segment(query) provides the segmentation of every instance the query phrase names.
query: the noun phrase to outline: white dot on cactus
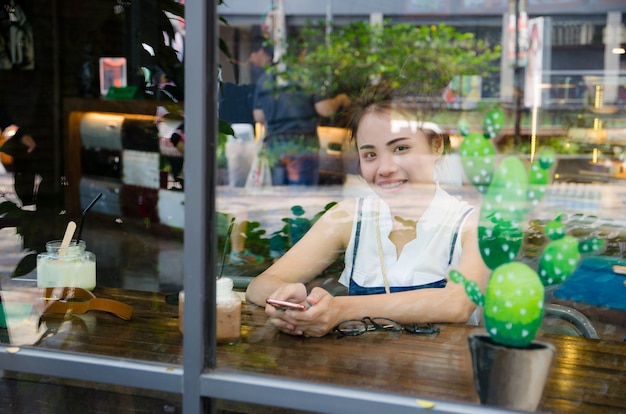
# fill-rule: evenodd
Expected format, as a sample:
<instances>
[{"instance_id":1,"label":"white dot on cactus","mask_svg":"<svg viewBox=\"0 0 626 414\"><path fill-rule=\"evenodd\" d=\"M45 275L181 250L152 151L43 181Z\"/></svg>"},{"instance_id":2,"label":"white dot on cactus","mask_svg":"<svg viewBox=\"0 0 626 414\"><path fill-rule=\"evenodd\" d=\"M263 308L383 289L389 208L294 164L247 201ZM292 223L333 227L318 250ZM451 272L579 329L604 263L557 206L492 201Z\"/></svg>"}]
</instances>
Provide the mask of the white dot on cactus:
<instances>
[{"instance_id":1,"label":"white dot on cactus","mask_svg":"<svg viewBox=\"0 0 626 414\"><path fill-rule=\"evenodd\" d=\"M515 292L515 293L517 296L521 296L522 294L521 290L519 289L518 288Z\"/></svg>"},{"instance_id":2,"label":"white dot on cactus","mask_svg":"<svg viewBox=\"0 0 626 414\"><path fill-rule=\"evenodd\" d=\"M480 182L480 176L474 176L473 179L473 181L477 183Z\"/></svg>"},{"instance_id":3,"label":"white dot on cactus","mask_svg":"<svg viewBox=\"0 0 626 414\"><path fill-rule=\"evenodd\" d=\"M505 307L508 308L514 307L513 306L512 302L508 301L505 302Z\"/></svg>"},{"instance_id":4,"label":"white dot on cactus","mask_svg":"<svg viewBox=\"0 0 626 414\"><path fill-rule=\"evenodd\" d=\"M589 246L585 245L583 245L582 248L583 251L587 251L589 250Z\"/></svg>"},{"instance_id":5,"label":"white dot on cactus","mask_svg":"<svg viewBox=\"0 0 626 414\"><path fill-rule=\"evenodd\" d=\"M498 309L497 305L494 305L492 308L493 313L497 313Z\"/></svg>"},{"instance_id":6,"label":"white dot on cactus","mask_svg":"<svg viewBox=\"0 0 626 414\"><path fill-rule=\"evenodd\" d=\"M497 279L496 277L496 281L500 283L500 281L501 283L504 279L502 274L498 274Z\"/></svg>"},{"instance_id":7,"label":"white dot on cactus","mask_svg":"<svg viewBox=\"0 0 626 414\"><path fill-rule=\"evenodd\" d=\"M510 252L509 255L509 259L512 260L515 258L515 254L514 252Z\"/></svg>"},{"instance_id":8,"label":"white dot on cactus","mask_svg":"<svg viewBox=\"0 0 626 414\"><path fill-rule=\"evenodd\" d=\"M509 204L508 209L511 212L515 212L517 210L515 206L514 205L510 205Z\"/></svg>"},{"instance_id":9,"label":"white dot on cactus","mask_svg":"<svg viewBox=\"0 0 626 414\"><path fill-rule=\"evenodd\" d=\"M535 192L531 190L531 191L528 192L528 196L532 198L536 197L535 196Z\"/></svg>"},{"instance_id":10,"label":"white dot on cactus","mask_svg":"<svg viewBox=\"0 0 626 414\"><path fill-rule=\"evenodd\" d=\"M521 333L523 338L524 337L525 337L529 335L529 331L525 329L522 329Z\"/></svg>"},{"instance_id":11,"label":"white dot on cactus","mask_svg":"<svg viewBox=\"0 0 626 414\"><path fill-rule=\"evenodd\" d=\"M492 162L490 158L485 158L484 161L485 164L490 164ZM488 154L490 152L487 150L484 152Z\"/></svg>"},{"instance_id":12,"label":"white dot on cactus","mask_svg":"<svg viewBox=\"0 0 626 414\"><path fill-rule=\"evenodd\" d=\"M554 279L550 277L549 279L548 277L548 283L551 284L553 283Z\"/></svg>"},{"instance_id":13,"label":"white dot on cactus","mask_svg":"<svg viewBox=\"0 0 626 414\"><path fill-rule=\"evenodd\" d=\"M504 243L502 246L502 250L505 252L507 252L509 250L510 246L508 244Z\"/></svg>"},{"instance_id":14,"label":"white dot on cactus","mask_svg":"<svg viewBox=\"0 0 626 414\"><path fill-rule=\"evenodd\" d=\"M575 259L571 258L568 260L568 264L572 266L573 266L578 262Z\"/></svg>"},{"instance_id":15,"label":"white dot on cactus","mask_svg":"<svg viewBox=\"0 0 626 414\"><path fill-rule=\"evenodd\" d=\"M520 310L520 314L522 315L526 315L527 311L526 308L521 308Z\"/></svg>"},{"instance_id":16,"label":"white dot on cactus","mask_svg":"<svg viewBox=\"0 0 626 414\"><path fill-rule=\"evenodd\" d=\"M556 275L560 275L562 273L562 269L558 267L556 267L555 266L554 271Z\"/></svg>"},{"instance_id":17,"label":"white dot on cactus","mask_svg":"<svg viewBox=\"0 0 626 414\"><path fill-rule=\"evenodd\" d=\"M539 300L537 305L539 309L542 309L544 305L544 304L543 300Z\"/></svg>"},{"instance_id":18,"label":"white dot on cactus","mask_svg":"<svg viewBox=\"0 0 626 414\"><path fill-rule=\"evenodd\" d=\"M545 269L541 269L540 271L540 275L542 276L546 276L547 272Z\"/></svg>"},{"instance_id":19,"label":"white dot on cactus","mask_svg":"<svg viewBox=\"0 0 626 414\"><path fill-rule=\"evenodd\" d=\"M485 248L484 250L483 248L483 252L486 256L490 256L490 248Z\"/></svg>"},{"instance_id":20,"label":"white dot on cactus","mask_svg":"<svg viewBox=\"0 0 626 414\"><path fill-rule=\"evenodd\" d=\"M497 290L495 293L495 295L499 297L500 296L502 295L502 291L501 290Z\"/></svg>"},{"instance_id":21,"label":"white dot on cactus","mask_svg":"<svg viewBox=\"0 0 626 414\"><path fill-rule=\"evenodd\" d=\"M489 330L489 331L492 336L498 335L497 334L497 328L494 327Z\"/></svg>"},{"instance_id":22,"label":"white dot on cactus","mask_svg":"<svg viewBox=\"0 0 626 414\"><path fill-rule=\"evenodd\" d=\"M563 260L563 254L560 252L558 252L556 256L557 260Z\"/></svg>"},{"instance_id":23,"label":"white dot on cactus","mask_svg":"<svg viewBox=\"0 0 626 414\"><path fill-rule=\"evenodd\" d=\"M511 330L513 326L512 323L509 322L505 324L505 326L507 330Z\"/></svg>"},{"instance_id":24,"label":"white dot on cactus","mask_svg":"<svg viewBox=\"0 0 626 414\"><path fill-rule=\"evenodd\" d=\"M550 254L545 254L543 258L546 261L553 261L553 256Z\"/></svg>"},{"instance_id":25,"label":"white dot on cactus","mask_svg":"<svg viewBox=\"0 0 626 414\"><path fill-rule=\"evenodd\" d=\"M497 220L501 220L502 218L502 216L500 212L496 212L494 216L495 219Z\"/></svg>"}]
</instances>

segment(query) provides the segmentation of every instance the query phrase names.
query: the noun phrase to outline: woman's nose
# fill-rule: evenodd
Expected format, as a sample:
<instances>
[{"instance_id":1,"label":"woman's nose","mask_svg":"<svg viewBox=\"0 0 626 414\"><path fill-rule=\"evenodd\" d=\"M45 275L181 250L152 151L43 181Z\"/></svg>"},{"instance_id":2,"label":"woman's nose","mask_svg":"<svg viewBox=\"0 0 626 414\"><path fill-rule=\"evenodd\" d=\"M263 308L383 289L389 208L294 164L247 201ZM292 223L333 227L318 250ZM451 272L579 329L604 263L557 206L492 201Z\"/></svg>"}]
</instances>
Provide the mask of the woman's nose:
<instances>
[{"instance_id":1,"label":"woman's nose","mask_svg":"<svg viewBox=\"0 0 626 414\"><path fill-rule=\"evenodd\" d=\"M380 162L378 170L378 174L383 176L387 176L397 171L397 165L395 161L395 157L390 154L388 155L384 155L379 158Z\"/></svg>"}]
</instances>

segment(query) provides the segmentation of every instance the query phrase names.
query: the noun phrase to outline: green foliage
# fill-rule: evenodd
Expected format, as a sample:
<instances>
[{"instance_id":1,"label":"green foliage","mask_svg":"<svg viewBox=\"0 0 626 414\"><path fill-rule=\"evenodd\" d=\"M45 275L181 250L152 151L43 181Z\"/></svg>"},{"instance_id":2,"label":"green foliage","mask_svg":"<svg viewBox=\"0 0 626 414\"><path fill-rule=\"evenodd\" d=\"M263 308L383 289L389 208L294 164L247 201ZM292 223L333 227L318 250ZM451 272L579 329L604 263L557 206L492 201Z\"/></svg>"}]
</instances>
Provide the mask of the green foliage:
<instances>
[{"instance_id":1,"label":"green foliage","mask_svg":"<svg viewBox=\"0 0 626 414\"><path fill-rule=\"evenodd\" d=\"M565 137L550 137L548 138L541 138L541 146L553 149L555 153L562 154L577 155L581 153L581 149L579 144L575 142L572 142ZM528 154L530 151L531 144L529 140L523 142L519 144L518 152L523 154L524 153Z\"/></svg>"},{"instance_id":2,"label":"green foliage","mask_svg":"<svg viewBox=\"0 0 626 414\"><path fill-rule=\"evenodd\" d=\"M294 135L291 139L278 141L272 144L272 147L263 149L263 154L267 157L269 165L275 165L283 158L292 155L316 154L319 150L319 146L311 144L311 140L308 137L300 135Z\"/></svg>"},{"instance_id":3,"label":"green foliage","mask_svg":"<svg viewBox=\"0 0 626 414\"><path fill-rule=\"evenodd\" d=\"M439 96L455 75L482 74L500 69L491 63L500 56L500 45L491 46L470 33L459 33L452 27L444 24L417 27L408 23L392 24L387 20L383 25L371 25L367 22L360 21L336 27L327 35L324 22L310 23L304 28L299 39L289 39L287 53L281 57L282 64L270 69L285 80L303 87L312 92L324 95L334 95L341 92L354 94L373 82L388 81L392 86L413 96Z\"/></svg>"},{"instance_id":4,"label":"green foliage","mask_svg":"<svg viewBox=\"0 0 626 414\"><path fill-rule=\"evenodd\" d=\"M292 206L290 210L293 216L280 219L284 224L282 228L272 233L270 237L266 237L267 232L258 221L247 222L245 237L245 247L252 253L263 256L266 260L266 263L271 263L270 259L282 256L286 251L304 236L304 235L321 216L337 202L331 202L309 219L305 217L305 210L299 205ZM217 232L219 249L221 254L224 248L229 249L230 245L226 245L227 238L226 237L232 215L218 211L217 216Z\"/></svg>"},{"instance_id":5,"label":"green foliage","mask_svg":"<svg viewBox=\"0 0 626 414\"><path fill-rule=\"evenodd\" d=\"M282 228L271 235L270 242L270 254L274 257L280 257L292 246L299 241L320 217L327 211L337 203L332 201L326 205L323 210L317 213L310 219L304 217L305 211L300 205L292 206L291 211L294 217L288 218L281 219L285 224Z\"/></svg>"}]
</instances>

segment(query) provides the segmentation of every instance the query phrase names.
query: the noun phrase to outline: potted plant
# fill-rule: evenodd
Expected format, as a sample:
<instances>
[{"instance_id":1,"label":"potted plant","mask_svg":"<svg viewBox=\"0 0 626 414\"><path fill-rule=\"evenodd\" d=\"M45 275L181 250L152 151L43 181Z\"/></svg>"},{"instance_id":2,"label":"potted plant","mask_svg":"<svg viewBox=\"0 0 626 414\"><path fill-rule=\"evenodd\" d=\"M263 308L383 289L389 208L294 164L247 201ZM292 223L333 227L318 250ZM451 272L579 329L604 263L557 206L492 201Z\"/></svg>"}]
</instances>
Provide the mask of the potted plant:
<instances>
[{"instance_id":1,"label":"potted plant","mask_svg":"<svg viewBox=\"0 0 626 414\"><path fill-rule=\"evenodd\" d=\"M464 169L469 179L483 196L479 219L478 232L480 253L486 265L492 271L484 294L475 282L468 280L456 270L449 272L452 282L463 284L468 295L476 304L483 307L486 333L470 336L469 344L473 362L475 383L481 403L503 406L507 408L534 411L539 404L555 350L551 344L534 340L543 320L545 287L562 283L576 268L582 254L601 251L603 240L593 237L581 241L568 234L559 214L545 225L542 231L550 241L543 247L536 270L518 258L523 243L527 216L539 203L546 191L555 157L553 150L542 151L536 160L531 161L529 170L519 157L513 155L505 156L496 167L495 151L490 138L496 135L503 123L502 112L494 111L488 114L483 123L484 133L468 133L459 148Z\"/></svg>"}]
</instances>

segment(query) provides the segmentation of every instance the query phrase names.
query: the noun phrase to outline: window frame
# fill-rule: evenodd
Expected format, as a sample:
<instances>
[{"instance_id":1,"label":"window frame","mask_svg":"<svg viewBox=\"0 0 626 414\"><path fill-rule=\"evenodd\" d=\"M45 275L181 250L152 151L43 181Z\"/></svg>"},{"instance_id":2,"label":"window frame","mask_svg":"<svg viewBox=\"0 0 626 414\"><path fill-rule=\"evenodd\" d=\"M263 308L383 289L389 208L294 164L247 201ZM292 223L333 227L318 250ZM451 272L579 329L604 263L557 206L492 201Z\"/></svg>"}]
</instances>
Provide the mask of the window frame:
<instances>
[{"instance_id":1,"label":"window frame","mask_svg":"<svg viewBox=\"0 0 626 414\"><path fill-rule=\"evenodd\" d=\"M185 93L186 132L189 137L185 165L186 187L193 190L185 193L184 284L186 288L185 313L199 317L185 319L183 346L184 353L182 367L162 364L29 348L18 348L0 345L0 369L56 377L132 387L137 387L181 394L185 413L215 412L218 399L223 399L319 412L347 412L377 413L388 410L398 413L414 413L421 410L416 405L416 397L308 382L298 382L277 377L258 376L242 372L228 372L216 370L216 345L215 336L216 322L211 311L216 305L214 275L217 271L216 214L216 139L207 139L217 135L217 118L206 114L217 114L217 87L218 20L216 2L192 1L186 3L186 50L195 52L186 54L185 71L186 88ZM460 413L511 412L486 406L437 401L435 407L426 410L431 413Z\"/></svg>"}]
</instances>

